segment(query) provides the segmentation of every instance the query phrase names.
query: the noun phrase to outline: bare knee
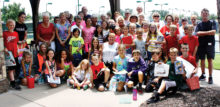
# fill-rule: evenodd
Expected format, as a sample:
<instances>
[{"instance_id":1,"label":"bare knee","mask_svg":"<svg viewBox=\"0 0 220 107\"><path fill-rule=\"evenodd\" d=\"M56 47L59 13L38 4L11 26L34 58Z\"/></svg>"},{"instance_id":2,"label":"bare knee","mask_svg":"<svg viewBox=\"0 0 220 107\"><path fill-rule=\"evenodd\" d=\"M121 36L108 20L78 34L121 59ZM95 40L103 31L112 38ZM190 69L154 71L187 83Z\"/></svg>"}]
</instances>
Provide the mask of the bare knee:
<instances>
[{"instance_id":1,"label":"bare knee","mask_svg":"<svg viewBox=\"0 0 220 107\"><path fill-rule=\"evenodd\" d=\"M58 86L55 84L50 84L51 89L52 88L56 88Z\"/></svg>"},{"instance_id":2,"label":"bare knee","mask_svg":"<svg viewBox=\"0 0 220 107\"><path fill-rule=\"evenodd\" d=\"M22 80L22 85L27 86L27 79L25 78L23 79Z\"/></svg>"},{"instance_id":3,"label":"bare knee","mask_svg":"<svg viewBox=\"0 0 220 107\"><path fill-rule=\"evenodd\" d=\"M99 91L103 92L104 90L104 86L100 86L98 87L98 91Z\"/></svg>"},{"instance_id":4,"label":"bare knee","mask_svg":"<svg viewBox=\"0 0 220 107\"><path fill-rule=\"evenodd\" d=\"M134 87L133 86L133 81L128 81L127 86L130 88Z\"/></svg>"}]
</instances>

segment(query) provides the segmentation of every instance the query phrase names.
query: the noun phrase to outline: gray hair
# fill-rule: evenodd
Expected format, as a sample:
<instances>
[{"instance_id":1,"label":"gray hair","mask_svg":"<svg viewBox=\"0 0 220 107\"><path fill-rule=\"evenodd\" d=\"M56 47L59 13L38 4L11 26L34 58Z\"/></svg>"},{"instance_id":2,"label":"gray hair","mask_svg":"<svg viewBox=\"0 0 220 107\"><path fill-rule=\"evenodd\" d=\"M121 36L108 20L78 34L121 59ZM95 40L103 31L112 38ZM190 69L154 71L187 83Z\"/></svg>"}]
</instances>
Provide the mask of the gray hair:
<instances>
[{"instance_id":1,"label":"gray hair","mask_svg":"<svg viewBox=\"0 0 220 107\"><path fill-rule=\"evenodd\" d=\"M49 13L47 12L43 12L42 15L42 17L50 17Z\"/></svg>"}]
</instances>

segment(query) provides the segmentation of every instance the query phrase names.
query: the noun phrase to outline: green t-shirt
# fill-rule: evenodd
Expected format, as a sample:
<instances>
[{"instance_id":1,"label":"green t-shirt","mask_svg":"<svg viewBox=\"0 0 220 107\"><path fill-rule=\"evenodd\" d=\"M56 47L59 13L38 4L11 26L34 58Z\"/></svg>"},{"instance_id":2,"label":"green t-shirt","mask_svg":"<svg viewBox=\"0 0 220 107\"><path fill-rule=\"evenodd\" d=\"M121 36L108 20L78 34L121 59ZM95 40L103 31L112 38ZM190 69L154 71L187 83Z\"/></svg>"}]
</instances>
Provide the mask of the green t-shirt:
<instances>
[{"instance_id":1,"label":"green t-shirt","mask_svg":"<svg viewBox=\"0 0 220 107\"><path fill-rule=\"evenodd\" d=\"M177 86L178 87L182 87L182 86L184 82L183 76L180 74L177 75L175 72L175 64L173 63L170 62L172 61L168 61L167 63L170 67L169 68L169 73L168 78L171 80L176 82Z\"/></svg>"},{"instance_id":2,"label":"green t-shirt","mask_svg":"<svg viewBox=\"0 0 220 107\"><path fill-rule=\"evenodd\" d=\"M72 52L70 53L75 54L77 53L77 49L80 47L82 47L80 46L84 44L84 41L82 37L79 37L77 38L73 36L70 40L69 43L70 46L72 46ZM82 56L82 49L79 51Z\"/></svg>"}]
</instances>

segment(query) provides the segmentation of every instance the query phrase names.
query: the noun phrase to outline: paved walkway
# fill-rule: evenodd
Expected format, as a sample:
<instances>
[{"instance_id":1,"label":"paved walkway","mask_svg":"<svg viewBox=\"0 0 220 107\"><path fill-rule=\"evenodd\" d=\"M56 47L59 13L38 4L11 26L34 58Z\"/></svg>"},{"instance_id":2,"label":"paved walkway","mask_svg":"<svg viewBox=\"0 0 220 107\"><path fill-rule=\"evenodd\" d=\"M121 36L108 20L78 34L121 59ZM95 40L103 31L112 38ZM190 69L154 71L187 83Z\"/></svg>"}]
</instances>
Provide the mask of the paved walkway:
<instances>
[{"instance_id":1,"label":"paved walkway","mask_svg":"<svg viewBox=\"0 0 220 107\"><path fill-rule=\"evenodd\" d=\"M141 95L138 95L138 100L133 102L132 97L132 93L115 93L110 91L102 92L97 92L97 91L93 89L89 89L85 91L81 90L73 89L66 86L66 84L54 89L50 89L47 85L38 85L36 84L34 89L27 89L26 87L22 87L22 91L9 90L7 93L4 93L0 95L0 107L15 107L19 106L26 107L40 107L44 106L49 107L61 107L65 106L72 107L137 107L147 99L151 96L151 93L145 93ZM202 88L203 87L213 87L220 86L220 71L214 70L213 75L214 84L212 85L207 84L207 82L203 81L204 82L200 82ZM127 104L124 103L129 103Z\"/></svg>"}]
</instances>

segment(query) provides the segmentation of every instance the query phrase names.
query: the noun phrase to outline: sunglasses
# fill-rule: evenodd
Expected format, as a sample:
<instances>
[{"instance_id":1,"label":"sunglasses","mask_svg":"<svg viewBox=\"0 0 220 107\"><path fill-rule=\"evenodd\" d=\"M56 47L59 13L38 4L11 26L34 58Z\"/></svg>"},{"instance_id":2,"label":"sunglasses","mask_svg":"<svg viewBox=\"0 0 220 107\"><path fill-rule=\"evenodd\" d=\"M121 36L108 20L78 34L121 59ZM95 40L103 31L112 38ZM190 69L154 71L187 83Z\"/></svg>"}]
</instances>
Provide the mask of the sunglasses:
<instances>
[{"instance_id":1,"label":"sunglasses","mask_svg":"<svg viewBox=\"0 0 220 107\"><path fill-rule=\"evenodd\" d=\"M158 16L153 16L156 17L160 17Z\"/></svg>"},{"instance_id":2,"label":"sunglasses","mask_svg":"<svg viewBox=\"0 0 220 107\"><path fill-rule=\"evenodd\" d=\"M161 53L159 52L154 52L150 53L153 55L157 54L158 55Z\"/></svg>"}]
</instances>

